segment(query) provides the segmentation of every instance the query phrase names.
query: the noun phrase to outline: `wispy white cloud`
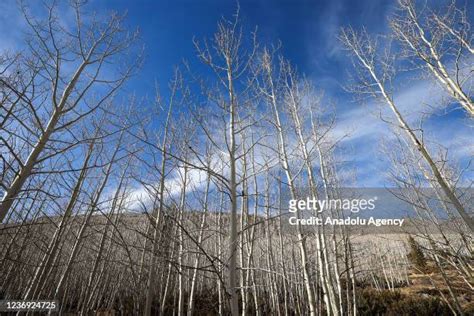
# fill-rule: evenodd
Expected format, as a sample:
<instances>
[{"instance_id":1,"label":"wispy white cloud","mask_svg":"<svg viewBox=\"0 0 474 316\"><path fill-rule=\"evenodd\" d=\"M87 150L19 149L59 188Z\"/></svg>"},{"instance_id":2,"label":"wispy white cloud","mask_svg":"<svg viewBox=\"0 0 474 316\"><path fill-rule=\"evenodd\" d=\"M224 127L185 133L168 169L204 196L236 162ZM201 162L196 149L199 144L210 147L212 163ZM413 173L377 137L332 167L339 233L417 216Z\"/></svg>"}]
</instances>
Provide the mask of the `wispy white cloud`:
<instances>
[{"instance_id":1,"label":"wispy white cloud","mask_svg":"<svg viewBox=\"0 0 474 316\"><path fill-rule=\"evenodd\" d=\"M350 156L341 158L350 161L350 165L357 170L360 185L369 186L384 184L384 173L388 166L389 162L380 152L379 145L383 142L389 142L395 139L393 131L397 125L393 114L383 101L372 100L363 105L354 104L353 107L338 111L339 120L334 133L339 136L349 134L343 141L343 146L349 150ZM435 153L440 145L447 149L453 162L465 162L466 158L471 157L474 151L473 143L467 135L474 135L473 128L463 118L438 116L434 114L446 107L446 92L438 87L435 82L428 80L421 80L401 86L399 91L394 95L395 102L404 116L413 128L419 128L421 123L424 131L423 138ZM380 119L379 115L395 125L391 126ZM460 133L455 133L456 137L453 137L453 130Z\"/></svg>"}]
</instances>

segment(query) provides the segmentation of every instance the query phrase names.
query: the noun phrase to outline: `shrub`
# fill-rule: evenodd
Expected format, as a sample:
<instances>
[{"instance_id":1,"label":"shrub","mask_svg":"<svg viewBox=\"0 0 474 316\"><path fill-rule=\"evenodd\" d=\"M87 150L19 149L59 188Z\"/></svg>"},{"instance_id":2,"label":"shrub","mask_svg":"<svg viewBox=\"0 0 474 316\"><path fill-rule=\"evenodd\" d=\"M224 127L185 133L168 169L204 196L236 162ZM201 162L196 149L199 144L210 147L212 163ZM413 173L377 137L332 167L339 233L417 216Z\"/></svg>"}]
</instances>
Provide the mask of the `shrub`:
<instances>
[{"instance_id":1,"label":"shrub","mask_svg":"<svg viewBox=\"0 0 474 316\"><path fill-rule=\"evenodd\" d=\"M394 292L386 290L379 291L372 289L365 289L360 291L357 298L358 312L361 315L385 315L392 316L411 315L422 316L435 315L439 316L452 314L448 306L437 297L425 296L407 296L397 291Z\"/></svg>"},{"instance_id":2,"label":"shrub","mask_svg":"<svg viewBox=\"0 0 474 316\"><path fill-rule=\"evenodd\" d=\"M420 271L425 272L427 268L427 261L425 256L420 245L419 244L412 236L409 236L408 241L410 250L407 256L409 260L416 269Z\"/></svg>"}]
</instances>

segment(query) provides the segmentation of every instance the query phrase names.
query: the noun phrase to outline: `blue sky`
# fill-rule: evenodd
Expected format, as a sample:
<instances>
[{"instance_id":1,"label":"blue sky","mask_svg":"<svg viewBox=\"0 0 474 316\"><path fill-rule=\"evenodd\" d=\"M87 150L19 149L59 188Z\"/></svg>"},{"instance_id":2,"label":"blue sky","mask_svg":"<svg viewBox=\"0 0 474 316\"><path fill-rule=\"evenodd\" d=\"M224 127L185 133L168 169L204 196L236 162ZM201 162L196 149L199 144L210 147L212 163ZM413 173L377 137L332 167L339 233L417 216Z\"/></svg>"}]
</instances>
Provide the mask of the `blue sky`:
<instances>
[{"instance_id":1,"label":"blue sky","mask_svg":"<svg viewBox=\"0 0 474 316\"><path fill-rule=\"evenodd\" d=\"M373 34L388 32L387 19L393 12L396 1L390 0L319 0L240 0L242 23L248 32L258 26L258 36L261 43L268 44L280 40L283 45L282 53L302 72L313 79L318 89L324 90L327 97L336 103L339 132L352 131L351 136L345 141L343 151L347 168L356 170L358 186L382 186L388 184L383 175L389 165L379 149L379 142L391 137L389 129L373 115L376 105L373 101L363 105L355 102L343 88L348 82L352 68L350 60L336 38L340 27L351 25L357 28L364 26ZM153 97L155 82L164 88L172 75L174 67L186 59L193 65L197 60L192 41L193 37L200 39L212 36L220 16L230 17L235 11L237 2L224 0L205 0L201 1L183 0L166 1L91 0L88 6L102 15L111 10L122 12L127 11L127 24L132 28L139 28L142 42L145 46L146 59L142 71L127 84L126 91L139 95ZM472 125L461 111L452 111L446 114L440 110L426 120L427 138L432 137L449 149L454 159L460 161L461 166L465 166L473 155ZM421 103L435 104L441 100L442 94L433 83L412 80L397 83L399 89L395 96L410 118L416 121L416 113L409 111ZM15 0L8 0L0 2L0 49L20 49L22 32L25 26L19 15ZM472 20L474 0L466 2ZM443 1L428 0L430 4L437 5Z\"/></svg>"},{"instance_id":2,"label":"blue sky","mask_svg":"<svg viewBox=\"0 0 474 316\"><path fill-rule=\"evenodd\" d=\"M264 43L274 43L280 39L283 44L283 54L308 75L317 79L324 87L336 88L344 76L347 59L335 39L340 26L348 24L359 26L366 24L374 31L383 31L386 27L386 16L393 7L393 1L363 1L247 0L240 3L242 22L247 31L252 31L257 25L259 40ZM235 1L206 0L202 1L183 0L171 1L101 1L95 0L94 5L99 10L110 10L127 11L129 24L133 27L139 27L146 47L147 61L141 75L145 80L142 85L152 87L154 79L165 82L169 79L175 65L179 65L184 58L191 63L196 61L192 38L200 39L211 36L215 31L217 22L222 16L231 17L237 6Z\"/></svg>"}]
</instances>

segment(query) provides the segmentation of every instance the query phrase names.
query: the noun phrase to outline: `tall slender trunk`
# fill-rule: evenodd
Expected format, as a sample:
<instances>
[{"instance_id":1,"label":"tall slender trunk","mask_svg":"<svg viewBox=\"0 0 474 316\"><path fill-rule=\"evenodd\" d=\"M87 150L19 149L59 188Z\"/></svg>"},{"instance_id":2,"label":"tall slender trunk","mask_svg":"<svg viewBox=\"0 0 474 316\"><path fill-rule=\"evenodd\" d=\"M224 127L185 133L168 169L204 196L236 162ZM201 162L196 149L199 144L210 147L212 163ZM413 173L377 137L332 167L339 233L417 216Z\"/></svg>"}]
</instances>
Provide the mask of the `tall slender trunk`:
<instances>
[{"instance_id":1,"label":"tall slender trunk","mask_svg":"<svg viewBox=\"0 0 474 316\"><path fill-rule=\"evenodd\" d=\"M161 296L160 310L159 315L164 315L166 309L166 305L170 291L171 284L172 280L171 279L173 275L172 270L173 272L173 265L171 261L175 254L176 248L176 243L172 243L171 248L171 250L169 256L170 261L166 270L164 271L163 276L167 276L165 278L165 282L163 290L163 294ZM174 236L176 235L178 227L177 225L173 225L172 229L171 230L171 235Z\"/></svg>"},{"instance_id":2,"label":"tall slender trunk","mask_svg":"<svg viewBox=\"0 0 474 316\"><path fill-rule=\"evenodd\" d=\"M155 283L156 275L156 271L155 267L156 263L156 254L159 246L158 243L160 232L161 217L164 210L165 184L166 164L168 160L168 136L171 118L172 109L176 90L173 89L168 109L167 117L164 128L164 133L162 143L162 149L160 173L159 195L159 205L155 213L155 218L153 232L151 257L146 288L146 298L144 312L144 316L150 316L151 314L154 290L156 287Z\"/></svg>"},{"instance_id":3,"label":"tall slender trunk","mask_svg":"<svg viewBox=\"0 0 474 316\"><path fill-rule=\"evenodd\" d=\"M191 316L193 315L195 303L194 298L196 289L196 285L198 276L198 271L200 263L200 254L197 252L194 264L194 269L191 281L190 291L189 296L187 316ZM208 175L206 179L206 184L203 209L203 212L199 229L198 237L197 242L200 247L202 247L203 238L204 234L204 230L207 217L208 207L208 203L210 184L210 175Z\"/></svg>"},{"instance_id":4,"label":"tall slender trunk","mask_svg":"<svg viewBox=\"0 0 474 316\"><path fill-rule=\"evenodd\" d=\"M296 189L294 184L294 180L290 170L286 144L283 130L274 90L272 80L270 79L271 90L270 91L270 101L275 117L275 126L277 130L280 156L280 161L286 176L288 185L290 190L291 198L295 200L297 199ZM309 313L312 316L316 316L316 304L310 277L305 237L303 235L300 221L296 224L298 243L301 257L303 272L303 282L305 286L308 301ZM298 210L296 214L299 219L300 213Z\"/></svg>"},{"instance_id":5,"label":"tall slender trunk","mask_svg":"<svg viewBox=\"0 0 474 316\"><path fill-rule=\"evenodd\" d=\"M101 261L106 244L106 242L110 228L112 225L111 221L114 216L115 227L118 224L119 213L115 214L116 210L120 209L122 205L123 197L120 196L123 184L124 184L124 180L126 169L124 169L117 188L113 198L110 212L107 216L111 217L106 219L106 224L99 243L99 248L93 264L92 269L89 275L84 294L84 305L89 307L93 296L93 282L97 274L100 262ZM101 280L97 280L97 284L98 282Z\"/></svg>"},{"instance_id":6,"label":"tall slender trunk","mask_svg":"<svg viewBox=\"0 0 474 316\"><path fill-rule=\"evenodd\" d=\"M237 201L237 169L236 162L237 158L236 133L236 119L237 113L233 82L233 71L230 57L227 57L227 75L229 98L229 128L228 126L229 148L230 180L229 182L231 206L230 233L229 248L229 286L228 290L230 297L231 316L238 316L239 314L237 285L237 250L238 246L237 223L237 210L238 206Z\"/></svg>"},{"instance_id":7,"label":"tall slender trunk","mask_svg":"<svg viewBox=\"0 0 474 316\"><path fill-rule=\"evenodd\" d=\"M184 271L183 267L184 263L184 235L183 231L184 227L184 214L186 206L186 190L188 183L188 166L185 164L184 169L182 187L181 191L180 202L178 208L178 267L178 316L184 315L185 286L184 281Z\"/></svg>"},{"instance_id":8,"label":"tall slender trunk","mask_svg":"<svg viewBox=\"0 0 474 316\"><path fill-rule=\"evenodd\" d=\"M249 242L247 236L247 231L245 226L248 224L248 209L249 211L248 198L247 176L248 168L247 158L245 155L243 158L242 171L242 196L240 223L240 264L241 268L240 279L240 285L242 313L240 314L243 316L247 315L248 303L248 292L247 288L249 283L248 282L249 271L246 267L246 259L245 261L246 254L248 260L248 254L245 253L247 242ZM245 139L242 143L242 148L243 152L246 152L246 146Z\"/></svg>"}]
</instances>

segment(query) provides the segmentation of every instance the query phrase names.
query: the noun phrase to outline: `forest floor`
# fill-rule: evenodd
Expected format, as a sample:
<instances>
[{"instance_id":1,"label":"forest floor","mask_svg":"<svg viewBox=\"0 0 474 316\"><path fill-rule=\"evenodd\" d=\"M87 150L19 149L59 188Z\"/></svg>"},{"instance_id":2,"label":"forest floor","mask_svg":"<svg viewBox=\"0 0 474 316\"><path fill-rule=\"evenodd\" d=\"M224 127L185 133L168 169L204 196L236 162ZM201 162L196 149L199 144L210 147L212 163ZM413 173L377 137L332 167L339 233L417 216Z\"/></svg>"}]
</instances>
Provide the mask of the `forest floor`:
<instances>
[{"instance_id":1,"label":"forest floor","mask_svg":"<svg viewBox=\"0 0 474 316\"><path fill-rule=\"evenodd\" d=\"M441 298L446 297L450 297L450 290L455 295L463 309L474 311L474 289L469 287L466 281L461 278L458 272L451 268L444 268L442 272L431 262L429 262L426 273L422 273L413 269L410 271L409 278L411 284L407 286L399 288L400 292L409 296L418 295L424 297L432 296ZM446 284L445 278L450 284L450 289ZM471 285L474 280L470 280Z\"/></svg>"}]
</instances>

